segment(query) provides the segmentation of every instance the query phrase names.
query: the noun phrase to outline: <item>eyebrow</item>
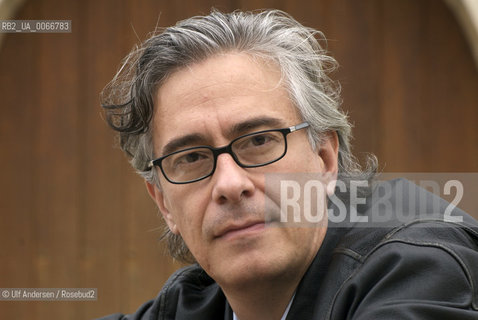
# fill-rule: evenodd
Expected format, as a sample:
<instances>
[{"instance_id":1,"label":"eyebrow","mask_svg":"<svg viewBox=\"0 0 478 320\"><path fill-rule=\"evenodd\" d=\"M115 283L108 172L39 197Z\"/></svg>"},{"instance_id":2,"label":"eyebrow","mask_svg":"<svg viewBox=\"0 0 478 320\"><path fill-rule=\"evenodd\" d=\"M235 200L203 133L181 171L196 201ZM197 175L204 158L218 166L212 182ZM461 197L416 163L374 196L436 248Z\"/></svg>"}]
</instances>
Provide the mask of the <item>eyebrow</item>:
<instances>
[{"instance_id":1,"label":"eyebrow","mask_svg":"<svg viewBox=\"0 0 478 320\"><path fill-rule=\"evenodd\" d=\"M248 133L255 129L262 127L275 128L281 128L286 125L283 120L276 118L265 116L263 117L259 117L246 120L233 125L227 132L227 136L232 138L240 135Z\"/></svg>"},{"instance_id":2,"label":"eyebrow","mask_svg":"<svg viewBox=\"0 0 478 320\"><path fill-rule=\"evenodd\" d=\"M186 148L187 146L198 145L205 140L203 136L197 133L192 133L194 134L190 134L176 138L172 139L171 141L167 143L161 152L162 156L166 155L183 148Z\"/></svg>"},{"instance_id":3,"label":"eyebrow","mask_svg":"<svg viewBox=\"0 0 478 320\"><path fill-rule=\"evenodd\" d=\"M276 118L265 116L245 120L245 121L234 124L231 128L226 131L226 136L231 137L236 137L250 132L255 129L262 127L277 128L281 128L286 124L283 120ZM197 133L193 133L178 137L173 139L166 144L162 150L161 154L166 155L181 149L190 146L198 145L203 144L206 139L202 134Z\"/></svg>"}]
</instances>

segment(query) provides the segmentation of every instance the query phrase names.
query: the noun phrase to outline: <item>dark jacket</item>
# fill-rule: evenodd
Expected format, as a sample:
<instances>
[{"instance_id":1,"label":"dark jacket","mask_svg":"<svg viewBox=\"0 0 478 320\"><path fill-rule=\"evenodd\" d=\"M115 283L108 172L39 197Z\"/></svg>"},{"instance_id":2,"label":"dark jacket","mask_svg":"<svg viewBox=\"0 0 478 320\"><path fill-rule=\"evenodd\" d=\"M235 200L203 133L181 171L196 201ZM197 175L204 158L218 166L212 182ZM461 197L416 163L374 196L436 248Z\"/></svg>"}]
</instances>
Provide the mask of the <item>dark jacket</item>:
<instances>
[{"instance_id":1,"label":"dark jacket","mask_svg":"<svg viewBox=\"0 0 478 320\"><path fill-rule=\"evenodd\" d=\"M294 300L287 317L288 320L329 319L478 319L478 223L464 212L455 208L452 212L452 217L463 217L463 222L445 222L442 214L450 204L403 180L393 181L391 193L400 187L407 191L405 201L391 197L386 205L369 201L357 209L362 216L388 217L375 224L376 219L367 224L345 223L330 224L324 241L314 260L298 286ZM157 298L146 303L134 314L126 316L116 314L102 319L139 319L143 320L170 319L196 320L232 319L232 311L218 285L196 264L179 270L170 277ZM425 207L418 201L408 201L411 196L421 199L427 199Z\"/></svg>"}]
</instances>

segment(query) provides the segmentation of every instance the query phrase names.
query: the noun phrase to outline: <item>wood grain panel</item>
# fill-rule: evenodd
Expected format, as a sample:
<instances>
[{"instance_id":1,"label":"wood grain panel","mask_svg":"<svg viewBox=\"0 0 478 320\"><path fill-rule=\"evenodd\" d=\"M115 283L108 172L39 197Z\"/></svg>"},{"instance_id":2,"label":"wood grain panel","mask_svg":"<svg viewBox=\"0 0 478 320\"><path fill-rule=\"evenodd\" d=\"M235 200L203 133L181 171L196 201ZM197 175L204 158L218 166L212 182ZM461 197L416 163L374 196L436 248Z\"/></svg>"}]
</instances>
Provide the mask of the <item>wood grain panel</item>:
<instances>
[{"instance_id":1,"label":"wood grain panel","mask_svg":"<svg viewBox=\"0 0 478 320\"><path fill-rule=\"evenodd\" d=\"M35 269L33 265L36 254L36 239L34 235L36 227L33 222L35 211L32 201L36 187L32 179L35 163L31 146L31 142L35 135L33 128L36 96L34 91L26 89L34 87L36 70L36 48L38 44L38 38L33 35L22 35L23 37L16 39L10 36L5 36L3 45L0 52L0 89L2 100L0 104L2 115L0 119L0 163L2 170L0 182L0 239L1 243L0 256L0 283L5 287L30 287L35 283ZM0 308L0 319L11 319L17 317L21 319L27 319L33 315L32 306L26 302L21 302L13 304L3 302ZM32 14L34 6L30 6L24 10L26 15Z\"/></svg>"},{"instance_id":2,"label":"wood grain panel","mask_svg":"<svg viewBox=\"0 0 478 320\"><path fill-rule=\"evenodd\" d=\"M379 154L385 171L407 170L416 170L417 163L413 162L410 167L409 156L419 150L419 139L416 139L417 119L409 112L410 108L417 109L422 108L422 87L425 80L422 76L421 68L425 35L421 16L426 8L423 2L406 1L385 1L382 15L383 33L383 65L381 77L382 85L380 107L380 126L381 138Z\"/></svg>"},{"instance_id":3,"label":"wood grain panel","mask_svg":"<svg viewBox=\"0 0 478 320\"><path fill-rule=\"evenodd\" d=\"M88 316L101 314L102 310L120 309L123 302L122 286L123 282L122 272L126 265L122 261L122 255L125 244L123 235L127 226L123 224L125 213L122 207L122 192L126 185L122 172L122 158L118 150L112 148L113 135L99 116L98 93L110 77L106 75L115 73L115 65L111 62L120 60L128 50L123 48L124 44L121 38L127 26L124 22L127 15L124 1L113 2L107 1L84 1L84 18L79 24L78 28L82 38L82 65L86 67L83 71L83 93L85 125L83 133L85 152L83 157L85 198L83 206L83 222L85 226L85 237L83 241L83 250L84 282L86 287L98 288L98 302L87 306Z\"/></svg>"},{"instance_id":4,"label":"wood grain panel","mask_svg":"<svg viewBox=\"0 0 478 320\"><path fill-rule=\"evenodd\" d=\"M155 296L172 271L179 267L164 253L165 247L157 241L162 224L156 208L146 193L143 182L135 174L120 151L114 147L113 134L101 118L98 94L114 74L122 58L157 25L167 26L192 15L209 13L211 6L228 11L239 8L248 10L273 7L286 10L302 23L323 30L329 40L329 49L342 65L333 77L342 82L344 105L355 125L354 153L375 152L386 171L478 171L478 75L467 43L452 14L441 1L429 0L321 0L298 2L287 0L116 1L112 0L73 2L57 0L27 1L15 19L71 19L74 25L72 34L6 34L0 53L0 89L2 100L0 104L0 165L3 169L0 181L0 282L2 287L98 287L98 302L0 302L0 319L88 319L119 311L132 313L143 302Z\"/></svg>"},{"instance_id":5,"label":"wood grain panel","mask_svg":"<svg viewBox=\"0 0 478 320\"><path fill-rule=\"evenodd\" d=\"M381 22L382 1L350 2L352 1L330 1L328 5L327 32L330 50L338 61L340 65L339 70L333 77L341 83L343 99L342 107L348 114L354 126L354 135L356 139L352 141L356 156L361 160L366 156L362 153L374 151L381 141L380 132L380 95L381 85L380 77L383 66L382 61L383 57L380 49L383 42L382 28L376 28Z\"/></svg>"},{"instance_id":6,"label":"wood grain panel","mask_svg":"<svg viewBox=\"0 0 478 320\"><path fill-rule=\"evenodd\" d=\"M381 146L378 152L385 164L385 171L423 171L427 172L446 171L478 171L476 125L477 121L478 87L477 71L470 63L471 56L464 37L461 33L452 15L443 4L432 1L387 1L384 6L383 21L384 38L381 101Z\"/></svg>"},{"instance_id":7,"label":"wood grain panel","mask_svg":"<svg viewBox=\"0 0 478 320\"><path fill-rule=\"evenodd\" d=\"M78 41L73 34L38 34L37 72L34 76L36 80L31 89L36 91L37 98L33 101L35 108L33 113L35 137L32 142L33 158L37 160L32 177L35 189L32 200L34 211L34 218L32 222L35 226L33 234L36 245L36 254L34 261L36 279L34 287L78 287L81 283L78 278L80 271L78 261L78 254L81 247L78 237L79 227L78 220L80 213L79 203L80 175L78 170L81 160L79 121L80 114L79 103L80 92L77 65L79 56L78 49ZM36 13L44 19L60 19L77 20L75 4L69 4L59 0L44 2ZM37 302L34 314L56 314L58 318L67 318L72 314L79 312L79 306L71 302L62 303L54 302L43 303ZM66 15L67 10L72 10Z\"/></svg>"},{"instance_id":8,"label":"wood grain panel","mask_svg":"<svg viewBox=\"0 0 478 320\"><path fill-rule=\"evenodd\" d=\"M478 171L478 75L477 68L473 68L469 63L473 58L471 48L455 19L448 7L443 4L430 7L425 18L426 44L423 73L427 80L424 84L424 101L425 107L421 111L421 126L423 133L425 147L423 151L427 156L422 158L422 167L429 168L430 171L456 171L460 172ZM432 127L428 128L423 123L432 123ZM436 54L441 48L445 52L441 54Z\"/></svg>"}]
</instances>

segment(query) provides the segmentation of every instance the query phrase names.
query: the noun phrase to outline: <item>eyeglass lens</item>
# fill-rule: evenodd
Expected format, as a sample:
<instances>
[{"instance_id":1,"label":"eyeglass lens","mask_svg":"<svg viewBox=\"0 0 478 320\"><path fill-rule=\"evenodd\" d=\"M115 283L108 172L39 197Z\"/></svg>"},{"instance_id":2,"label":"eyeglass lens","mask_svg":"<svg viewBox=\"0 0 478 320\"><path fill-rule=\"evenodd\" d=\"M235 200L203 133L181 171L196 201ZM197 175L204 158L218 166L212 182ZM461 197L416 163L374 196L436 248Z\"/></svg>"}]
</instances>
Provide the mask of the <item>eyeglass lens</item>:
<instances>
[{"instance_id":1,"label":"eyeglass lens","mask_svg":"<svg viewBox=\"0 0 478 320\"><path fill-rule=\"evenodd\" d=\"M256 166L269 163L281 157L285 150L285 142L284 135L278 131L269 131L246 136L233 141L231 147L232 151L240 165L245 166ZM213 150L205 147L196 148L173 154L165 158L162 163L163 170L166 176L171 180L177 182L184 182L199 179L212 173L215 166L215 158Z\"/></svg>"}]
</instances>

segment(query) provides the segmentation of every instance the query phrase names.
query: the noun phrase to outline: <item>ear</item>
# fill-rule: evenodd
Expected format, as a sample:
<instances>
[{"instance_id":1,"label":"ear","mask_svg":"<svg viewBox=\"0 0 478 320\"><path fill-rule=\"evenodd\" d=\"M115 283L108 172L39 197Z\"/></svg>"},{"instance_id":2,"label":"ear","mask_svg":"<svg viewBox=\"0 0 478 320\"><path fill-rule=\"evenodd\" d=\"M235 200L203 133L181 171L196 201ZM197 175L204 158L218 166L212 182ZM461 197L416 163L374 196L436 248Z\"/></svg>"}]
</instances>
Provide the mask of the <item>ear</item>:
<instances>
[{"instance_id":1,"label":"ear","mask_svg":"<svg viewBox=\"0 0 478 320\"><path fill-rule=\"evenodd\" d=\"M337 133L335 131L331 131L326 133L319 147L318 153L322 160L324 164L324 171L325 179L327 183L327 193L329 196L333 194L335 189L336 182L338 171L338 153L339 145Z\"/></svg>"},{"instance_id":2,"label":"ear","mask_svg":"<svg viewBox=\"0 0 478 320\"><path fill-rule=\"evenodd\" d=\"M163 193L157 186L145 181L145 184L149 194L158 207L163 217L172 233L178 235L179 231L176 223L175 223L173 215L169 211L166 205L165 200Z\"/></svg>"}]
</instances>

